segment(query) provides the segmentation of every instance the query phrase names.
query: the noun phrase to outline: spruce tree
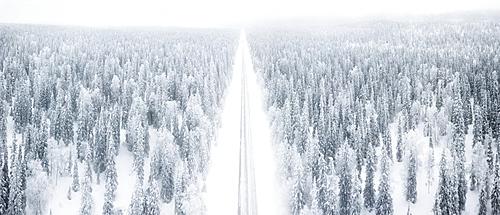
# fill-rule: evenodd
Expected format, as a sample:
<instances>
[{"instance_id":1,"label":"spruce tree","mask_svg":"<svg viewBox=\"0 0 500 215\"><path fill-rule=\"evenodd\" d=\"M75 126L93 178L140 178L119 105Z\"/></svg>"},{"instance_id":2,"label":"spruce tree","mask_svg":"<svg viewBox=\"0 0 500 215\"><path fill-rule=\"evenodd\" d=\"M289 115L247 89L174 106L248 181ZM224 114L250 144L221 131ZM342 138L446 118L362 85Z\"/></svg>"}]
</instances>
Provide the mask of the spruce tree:
<instances>
[{"instance_id":1,"label":"spruce tree","mask_svg":"<svg viewBox=\"0 0 500 215\"><path fill-rule=\"evenodd\" d=\"M387 151L387 155L388 157L391 161L393 160L392 143L391 139L390 132L389 128L385 128L383 134L383 148Z\"/></svg>"},{"instance_id":2,"label":"spruce tree","mask_svg":"<svg viewBox=\"0 0 500 215\"><path fill-rule=\"evenodd\" d=\"M359 186L359 182L355 167L355 153L349 146L346 141L339 150L339 154L337 155L338 171L337 173L339 177L339 192L338 196L339 206L339 214L359 214L361 205L360 205L358 192L361 192Z\"/></svg>"},{"instance_id":3,"label":"spruce tree","mask_svg":"<svg viewBox=\"0 0 500 215\"><path fill-rule=\"evenodd\" d=\"M402 162L403 154L403 134L402 136L403 131L402 124L402 120L400 119L398 120L397 135L397 142L396 151L397 149L396 156L397 162Z\"/></svg>"},{"instance_id":4,"label":"spruce tree","mask_svg":"<svg viewBox=\"0 0 500 215\"><path fill-rule=\"evenodd\" d=\"M432 185L434 181L434 165L435 167L434 160L435 162L434 153L434 140L435 136L434 131L431 131L429 139L429 148L427 162L427 182L428 192L430 192L430 188Z\"/></svg>"},{"instance_id":5,"label":"spruce tree","mask_svg":"<svg viewBox=\"0 0 500 215\"><path fill-rule=\"evenodd\" d=\"M384 149L382 149L382 155L380 165L380 181L378 189L378 196L376 206L376 215L390 215L394 214L393 201L390 192L390 160L387 155L387 151Z\"/></svg>"},{"instance_id":6,"label":"spruce tree","mask_svg":"<svg viewBox=\"0 0 500 215\"><path fill-rule=\"evenodd\" d=\"M410 146L409 153L407 159L407 165L406 184L405 195L406 201L413 203L416 203L417 197L417 188L416 190L417 184L417 159L416 150L414 146Z\"/></svg>"},{"instance_id":7,"label":"spruce tree","mask_svg":"<svg viewBox=\"0 0 500 215\"><path fill-rule=\"evenodd\" d=\"M158 215L160 214L159 201L159 197L157 189L157 186L154 180L150 183L148 188L146 189L146 193L144 199L144 215Z\"/></svg>"},{"instance_id":8,"label":"spruce tree","mask_svg":"<svg viewBox=\"0 0 500 215\"><path fill-rule=\"evenodd\" d=\"M465 177L465 135L467 132L467 130L464 119L464 109L463 102L461 97L460 82L460 76L458 73L455 75L454 86L454 92L452 113L451 120L454 126L453 139L453 149L451 152L454 159L454 164L456 176L455 182L457 187L458 193L458 206L459 210L465 210L466 197L467 191L467 183Z\"/></svg>"},{"instance_id":9,"label":"spruce tree","mask_svg":"<svg viewBox=\"0 0 500 215\"><path fill-rule=\"evenodd\" d=\"M485 185L483 185L480 192L479 201L479 208L478 215L486 215L487 213L487 186Z\"/></svg>"},{"instance_id":10,"label":"spruce tree","mask_svg":"<svg viewBox=\"0 0 500 215\"><path fill-rule=\"evenodd\" d=\"M457 192L455 188L455 183L453 175L455 174L450 166L454 165L449 150L445 148L443 151L442 156L440 163L439 180L438 188L437 192L433 212L434 210L434 214L438 215L459 214L456 205Z\"/></svg>"},{"instance_id":11,"label":"spruce tree","mask_svg":"<svg viewBox=\"0 0 500 215\"><path fill-rule=\"evenodd\" d=\"M135 189L133 194L132 197L131 202L129 207L130 215L142 215L144 212L144 198L142 184L140 183L136 183Z\"/></svg>"},{"instance_id":12,"label":"spruce tree","mask_svg":"<svg viewBox=\"0 0 500 215\"><path fill-rule=\"evenodd\" d=\"M87 150L84 162L84 173L85 173L81 186L82 192L81 201L81 205L80 214L85 215L90 215L94 213L94 204L93 199L91 194L92 192L92 180L91 176L92 174L90 160L90 149L89 147L84 145L84 146Z\"/></svg>"},{"instance_id":13,"label":"spruce tree","mask_svg":"<svg viewBox=\"0 0 500 215\"><path fill-rule=\"evenodd\" d=\"M0 169L0 214L4 214L7 212L9 200L10 191L9 176L9 170L8 157L6 125L7 121L6 122L5 108L5 104L3 100L3 93L4 91L3 86L0 86L0 101Z\"/></svg>"},{"instance_id":14,"label":"spruce tree","mask_svg":"<svg viewBox=\"0 0 500 215\"><path fill-rule=\"evenodd\" d=\"M110 142L109 140L108 145L106 163L105 178L106 182L105 183L104 203L103 208L103 214L110 214L110 215L114 213L114 206L113 202L115 199L116 195L117 183L118 185L117 178L116 165L115 161L114 144L111 140Z\"/></svg>"},{"instance_id":15,"label":"spruce tree","mask_svg":"<svg viewBox=\"0 0 500 215\"><path fill-rule=\"evenodd\" d=\"M79 179L78 166L78 160L75 158L73 166L73 181L71 187L74 192L78 192L80 187Z\"/></svg>"},{"instance_id":16,"label":"spruce tree","mask_svg":"<svg viewBox=\"0 0 500 215\"><path fill-rule=\"evenodd\" d=\"M0 153L0 159L1 163L0 168L1 166L0 183L0 214L4 214L7 212L9 200L10 192L10 185L8 161L7 151L3 151L5 152Z\"/></svg>"},{"instance_id":17,"label":"spruce tree","mask_svg":"<svg viewBox=\"0 0 500 215\"><path fill-rule=\"evenodd\" d=\"M376 156L374 148L373 150L373 145L369 143L368 145L366 162L365 177L366 175L365 183L365 187L363 191L364 199L364 205L366 209L370 212L372 212L371 211L375 205L375 196L374 179L375 165Z\"/></svg>"},{"instance_id":18,"label":"spruce tree","mask_svg":"<svg viewBox=\"0 0 500 215\"><path fill-rule=\"evenodd\" d=\"M493 215L499 215L500 213L500 154L496 154L495 168L495 172L493 176L493 181L491 195L491 210Z\"/></svg>"}]
</instances>

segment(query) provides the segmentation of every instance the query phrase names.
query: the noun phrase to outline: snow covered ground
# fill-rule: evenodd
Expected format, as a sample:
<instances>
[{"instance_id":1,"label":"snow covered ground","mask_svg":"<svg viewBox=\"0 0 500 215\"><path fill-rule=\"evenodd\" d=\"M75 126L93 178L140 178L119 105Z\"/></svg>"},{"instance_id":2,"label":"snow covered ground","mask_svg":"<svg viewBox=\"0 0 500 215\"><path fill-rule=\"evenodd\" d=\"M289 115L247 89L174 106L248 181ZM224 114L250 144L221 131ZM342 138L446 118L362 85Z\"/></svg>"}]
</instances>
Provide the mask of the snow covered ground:
<instances>
[{"instance_id":1,"label":"snow covered ground","mask_svg":"<svg viewBox=\"0 0 500 215\"><path fill-rule=\"evenodd\" d=\"M257 83L257 79L253 69L244 30L242 30L240 41L234 64L232 82L229 89L222 117L222 126L219 131L217 145L212 148L211 158L212 162L207 179L207 191L206 195L207 211L208 214L236 214L238 210L238 190L240 127L241 82L242 62L246 63L247 82L249 101L248 105L251 118L250 123L252 134L253 156L255 172L257 202L258 214L282 214L285 212L281 196L282 192L277 182L276 169L276 164L270 139L269 124L262 104L261 89Z\"/></svg>"}]
</instances>

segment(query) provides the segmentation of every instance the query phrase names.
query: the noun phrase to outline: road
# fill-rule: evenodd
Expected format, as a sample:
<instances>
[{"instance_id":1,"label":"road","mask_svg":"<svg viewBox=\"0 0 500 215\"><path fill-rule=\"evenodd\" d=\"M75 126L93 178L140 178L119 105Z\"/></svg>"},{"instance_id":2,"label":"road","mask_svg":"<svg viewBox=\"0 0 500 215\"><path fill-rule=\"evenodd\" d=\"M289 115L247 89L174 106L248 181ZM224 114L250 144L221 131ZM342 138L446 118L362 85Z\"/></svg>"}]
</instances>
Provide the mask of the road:
<instances>
[{"instance_id":1,"label":"road","mask_svg":"<svg viewBox=\"0 0 500 215\"><path fill-rule=\"evenodd\" d=\"M270 131L270 126L262 100L263 91L259 85L253 66L246 37L246 32L242 29L238 47L234 60L233 74L226 98L221 120L221 126L219 130L216 142L211 150L211 162L206 182L206 192L204 198L206 203L207 215L234 214L249 215L258 214L271 214L276 215L287 214L287 204L282 195L283 191L276 168L277 164L275 160Z\"/></svg>"},{"instance_id":2,"label":"road","mask_svg":"<svg viewBox=\"0 0 500 215\"><path fill-rule=\"evenodd\" d=\"M257 214L257 201L254 164L253 157L253 153L250 110L249 105L248 87L247 80L247 64L245 61L245 55L247 46L242 46L241 53L242 66L241 75L241 100L240 123L240 141L239 164L238 202L238 215L252 215ZM246 44L245 38L243 35L241 38L243 44Z\"/></svg>"}]
</instances>

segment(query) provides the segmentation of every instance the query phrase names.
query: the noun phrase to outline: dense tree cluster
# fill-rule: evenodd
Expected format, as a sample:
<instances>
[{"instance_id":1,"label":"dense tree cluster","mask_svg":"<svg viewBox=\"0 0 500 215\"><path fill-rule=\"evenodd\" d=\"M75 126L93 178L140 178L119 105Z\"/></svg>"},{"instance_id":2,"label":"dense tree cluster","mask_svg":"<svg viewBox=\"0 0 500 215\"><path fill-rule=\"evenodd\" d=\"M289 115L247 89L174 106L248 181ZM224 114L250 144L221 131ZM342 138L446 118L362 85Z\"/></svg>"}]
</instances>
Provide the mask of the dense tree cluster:
<instances>
[{"instance_id":1,"label":"dense tree cluster","mask_svg":"<svg viewBox=\"0 0 500 215\"><path fill-rule=\"evenodd\" d=\"M136 188L130 206L130 214L159 214L159 204L175 201L177 215L198 209L190 207L190 199L197 198L202 190L200 181L205 179L211 146L214 139L226 90L231 77L231 68L239 34L233 30L185 29L100 29L69 27L16 25L2 25L0 29L0 172L0 214L47 214L48 186L57 182L57 177L73 177L73 182L68 191L68 200L75 192L82 196L80 214L93 214L97 210L91 195L93 183L105 183L103 214L113 214L118 180L115 158L123 145L134 154L133 168L136 179ZM151 173L144 184L146 157L151 157ZM150 133L159 134L158 143L151 142ZM13 133L13 141L7 142L7 132ZM8 122L13 122L14 129L7 131Z\"/></svg>"},{"instance_id":2,"label":"dense tree cluster","mask_svg":"<svg viewBox=\"0 0 500 215\"><path fill-rule=\"evenodd\" d=\"M390 186L390 168L393 162L404 162L405 189L401 191L410 204L419 201L416 187L425 184L431 184L434 179L434 166L439 167L436 196L434 213L439 214L460 214L465 208L466 197L469 189L481 190L481 202L491 201L491 210L499 212L498 177L498 145L500 133L500 45L496 38L500 37L500 26L499 22L467 21L438 21L406 22L379 21L335 26L260 28L249 29L248 39L256 71L260 76L266 92L265 102L272 124L275 147L280 150L283 180L290 183L288 196L301 196L301 198L290 198L291 213L300 214L302 209L319 206L324 214L360 214L359 206L368 211L375 210L377 214L393 214ZM473 148L482 147L474 152L476 158L475 165L487 165L486 173L466 167L465 138L468 134L473 136ZM332 167L336 170L334 189L339 191L332 195L325 194L324 188L331 171L323 171ZM443 158L434 160L434 148L443 149ZM421 172L429 174L427 183L416 181ZM419 159L427 159L423 166L430 170L419 172ZM381 179L377 189L373 186L377 176ZM303 162L289 162L289 157L295 157ZM418 157L422 151L427 152L429 156ZM420 135L427 138L413 138ZM382 162L377 169L377 162Z\"/></svg>"}]
</instances>

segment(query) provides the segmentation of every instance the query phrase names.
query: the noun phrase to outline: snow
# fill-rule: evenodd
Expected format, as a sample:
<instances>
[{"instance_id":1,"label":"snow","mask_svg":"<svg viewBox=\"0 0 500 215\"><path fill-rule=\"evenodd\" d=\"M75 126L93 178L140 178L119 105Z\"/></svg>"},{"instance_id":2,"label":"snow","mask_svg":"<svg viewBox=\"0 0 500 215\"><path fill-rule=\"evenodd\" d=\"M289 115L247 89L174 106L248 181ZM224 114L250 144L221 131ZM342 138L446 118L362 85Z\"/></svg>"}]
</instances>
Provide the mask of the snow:
<instances>
[{"instance_id":1,"label":"snow","mask_svg":"<svg viewBox=\"0 0 500 215\"><path fill-rule=\"evenodd\" d=\"M238 187L239 147L240 135L239 137L241 90L241 82L242 58L245 58L249 99L249 110L251 118L251 125L256 187L258 214L284 214L284 209L281 195L282 191L277 181L276 168L276 164L274 156L274 151L271 144L270 127L264 108L262 104L261 89L257 82L257 78L254 72L244 30L242 30L240 41L235 60L232 81L228 93L222 116L222 126L219 131L216 145L212 148L211 157L212 163L206 180L207 190L205 197L207 205L207 214L236 214L238 210Z\"/></svg>"},{"instance_id":2,"label":"snow","mask_svg":"<svg viewBox=\"0 0 500 215\"><path fill-rule=\"evenodd\" d=\"M428 144L429 138L423 135L423 124L420 124L414 131L410 131L408 135L414 140L417 145L418 156L417 183L417 202L413 204L407 202L404 195L405 179L405 174L406 168L404 162L398 163L394 156L394 162L392 168L392 175L391 179L393 204L394 206L394 214L407 214L408 210L412 214L433 214L433 210L435 198L435 194L437 190L439 175L439 163L441 159L442 150L449 138L445 136L439 137L440 143L436 144L434 148L434 167L433 171L434 175L434 180L429 188L427 185L427 163L428 154L431 150L428 149ZM477 209L479 205L479 191L467 191L467 200L464 214L477 214ZM466 168L470 167L472 151L472 140L473 136L472 131L472 126L469 126L468 134L466 136ZM390 124L392 145L394 154L396 152L397 130L397 123ZM378 179L375 180L378 187ZM373 211L371 214L375 214Z\"/></svg>"},{"instance_id":3,"label":"snow","mask_svg":"<svg viewBox=\"0 0 500 215\"><path fill-rule=\"evenodd\" d=\"M126 130L121 130L121 143L119 150L119 154L115 159L116 164L118 185L117 188L116 198L114 202L114 207L116 211L121 211L125 214L127 214L136 182L136 176L133 170L133 153L128 151L125 144L124 146ZM70 201L67 197L68 189L72 185L73 177L62 177L58 179L57 184L53 181L53 186L51 190L52 195L48 205L49 211L53 214L62 214L69 215L78 214L81 207L81 192L72 192ZM93 208L94 214L101 214L104 201L105 183L104 173L100 175L100 184L96 185L96 175L93 174L92 188ZM169 204L160 203L161 214L174 214L173 202ZM155 149L156 140L158 135L156 129L151 128L149 129L151 149ZM144 167L146 179L149 175L150 165L150 158L146 158ZM84 167L82 163L79 163L79 168L80 184L84 173Z\"/></svg>"}]
</instances>

